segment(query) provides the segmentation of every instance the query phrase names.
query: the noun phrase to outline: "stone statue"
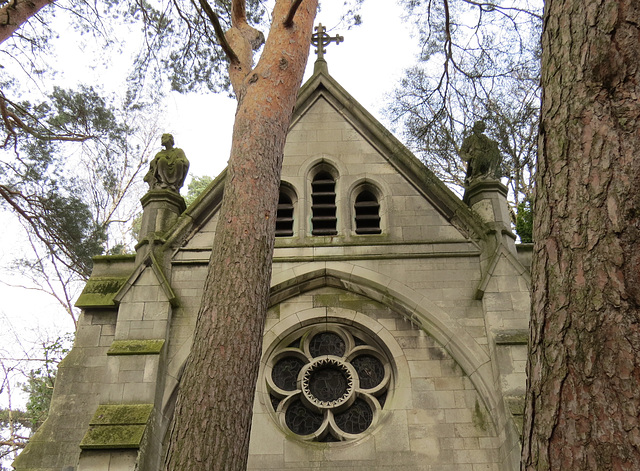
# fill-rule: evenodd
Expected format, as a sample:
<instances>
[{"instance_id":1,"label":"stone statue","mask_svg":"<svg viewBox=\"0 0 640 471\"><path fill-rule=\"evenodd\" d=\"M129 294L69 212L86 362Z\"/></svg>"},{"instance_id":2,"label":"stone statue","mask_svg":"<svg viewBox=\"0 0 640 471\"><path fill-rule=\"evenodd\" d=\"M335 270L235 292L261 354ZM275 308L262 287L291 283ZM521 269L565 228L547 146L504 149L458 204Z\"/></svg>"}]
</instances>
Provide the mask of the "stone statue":
<instances>
[{"instance_id":1,"label":"stone statue","mask_svg":"<svg viewBox=\"0 0 640 471\"><path fill-rule=\"evenodd\" d=\"M170 134L162 134L161 142L165 149L158 152L150 164L150 168L143 180L149 184L150 190L159 189L169 189L178 192L183 185L189 168L189 163L182 149L174 147L174 137Z\"/></svg>"},{"instance_id":2,"label":"stone statue","mask_svg":"<svg viewBox=\"0 0 640 471\"><path fill-rule=\"evenodd\" d=\"M499 180L502 175L501 168L502 161L497 142L491 139L484 134L487 125L482 121L477 121L472 128L472 133L464 139L460 151L460 155L463 161L467 162L467 171L465 181L467 187L476 180Z\"/></svg>"}]
</instances>

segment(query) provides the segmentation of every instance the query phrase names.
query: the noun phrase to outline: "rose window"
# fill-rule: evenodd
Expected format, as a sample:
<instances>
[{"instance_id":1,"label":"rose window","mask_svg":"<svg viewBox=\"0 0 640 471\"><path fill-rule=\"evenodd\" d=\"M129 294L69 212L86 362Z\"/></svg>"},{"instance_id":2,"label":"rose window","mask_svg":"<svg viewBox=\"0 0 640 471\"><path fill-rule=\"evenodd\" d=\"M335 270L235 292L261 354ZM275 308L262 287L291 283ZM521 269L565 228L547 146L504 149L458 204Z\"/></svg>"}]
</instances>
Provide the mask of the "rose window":
<instances>
[{"instance_id":1,"label":"rose window","mask_svg":"<svg viewBox=\"0 0 640 471\"><path fill-rule=\"evenodd\" d=\"M333 324L324 324L296 332L288 337L275 350L268 361L265 376L273 410L282 426L303 439L322 442L343 441L357 438L374 424L384 406L391 379L391 367L387 357L374 339L365 333L350 327Z\"/></svg>"}]
</instances>

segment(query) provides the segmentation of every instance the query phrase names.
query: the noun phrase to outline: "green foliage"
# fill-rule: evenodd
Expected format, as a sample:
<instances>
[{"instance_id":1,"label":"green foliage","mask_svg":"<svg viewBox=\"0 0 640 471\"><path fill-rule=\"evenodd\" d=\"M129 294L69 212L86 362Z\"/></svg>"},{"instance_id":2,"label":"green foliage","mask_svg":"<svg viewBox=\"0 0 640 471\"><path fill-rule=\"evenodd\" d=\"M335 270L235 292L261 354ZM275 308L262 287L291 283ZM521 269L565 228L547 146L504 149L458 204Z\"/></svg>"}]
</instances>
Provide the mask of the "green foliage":
<instances>
[{"instance_id":1,"label":"green foliage","mask_svg":"<svg viewBox=\"0 0 640 471\"><path fill-rule=\"evenodd\" d=\"M105 251L109 237L109 226L113 219L114 212L132 186L134 177L142 171L143 154L132 160L131 155L141 151L129 142L137 129L131 125L132 114L144 112L145 106L139 102L127 102L119 109L92 87L81 86L76 90L67 90L55 87L46 100L38 103L23 102L18 105L7 101L9 112L20 117L22 125L11 128L0 119L0 126L6 132L5 149L13 149L14 158L0 161L0 204L16 214L32 237L44 246L44 252L85 280L89 276L92 265L92 257ZM125 249L121 242L115 242L109 253L122 253ZM23 260L19 265L25 268L35 268ZM34 263L40 263L41 257L37 257Z\"/></svg>"},{"instance_id":2,"label":"green foliage","mask_svg":"<svg viewBox=\"0 0 640 471\"><path fill-rule=\"evenodd\" d=\"M49 344L42 344L42 352L43 358L40 366L30 371L28 375L27 380L22 386L23 391L28 394L28 401L26 407L26 412L29 422L29 428L34 432L39 428L47 417L50 405L57 372L57 366L64 356L69 352L72 339L70 334L63 337L59 337Z\"/></svg>"},{"instance_id":3,"label":"green foliage","mask_svg":"<svg viewBox=\"0 0 640 471\"><path fill-rule=\"evenodd\" d=\"M29 427L31 424L31 422L27 412L19 410L13 410L6 408L0 408L0 429L5 429L9 427L11 422L21 427Z\"/></svg>"},{"instance_id":4,"label":"green foliage","mask_svg":"<svg viewBox=\"0 0 640 471\"><path fill-rule=\"evenodd\" d=\"M0 366L5 375L1 382L0 391L3 395L2 400L10 407L0 409L0 471L6 459L24 448L28 439L46 419L49 410L58 365L62 358L69 350L72 339L71 334L48 341L43 342L37 352L27 353L27 357L8 364L4 358L0 362ZM28 395L28 401L24 409L14 407L15 399L12 393L14 381L17 374L24 375L25 381L19 385ZM24 364L34 365L26 372L22 373L22 368Z\"/></svg>"},{"instance_id":5,"label":"green foliage","mask_svg":"<svg viewBox=\"0 0 640 471\"><path fill-rule=\"evenodd\" d=\"M531 202L527 199L518 205L516 219L516 232L522 243L529 243L533 242L533 211Z\"/></svg>"},{"instance_id":6,"label":"green foliage","mask_svg":"<svg viewBox=\"0 0 640 471\"><path fill-rule=\"evenodd\" d=\"M184 199L187 205L191 205L213 180L212 177L204 175L206 176L193 176L190 182L187 187L187 194Z\"/></svg>"}]
</instances>

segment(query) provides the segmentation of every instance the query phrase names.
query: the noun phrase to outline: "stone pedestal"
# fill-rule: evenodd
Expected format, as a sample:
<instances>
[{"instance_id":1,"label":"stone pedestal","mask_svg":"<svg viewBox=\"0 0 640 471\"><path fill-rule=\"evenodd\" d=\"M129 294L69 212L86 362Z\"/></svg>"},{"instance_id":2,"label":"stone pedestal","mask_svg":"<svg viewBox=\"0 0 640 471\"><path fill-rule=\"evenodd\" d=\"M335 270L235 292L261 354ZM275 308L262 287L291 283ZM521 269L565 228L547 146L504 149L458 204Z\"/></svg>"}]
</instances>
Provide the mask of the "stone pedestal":
<instances>
[{"instance_id":1,"label":"stone pedestal","mask_svg":"<svg viewBox=\"0 0 640 471\"><path fill-rule=\"evenodd\" d=\"M143 214L140 235L141 240L153 233L164 233L174 224L179 216L186 208L186 204L183 198L176 192L169 190L151 190L141 198L141 203L143 207Z\"/></svg>"},{"instance_id":2,"label":"stone pedestal","mask_svg":"<svg viewBox=\"0 0 640 471\"><path fill-rule=\"evenodd\" d=\"M507 187L497 180L488 179L486 180L478 180L472 183L465 191L463 201L490 227L495 230L497 237L501 239L510 250L515 254L515 236L511 228L511 216L507 200L507 195L508 191Z\"/></svg>"},{"instance_id":3,"label":"stone pedestal","mask_svg":"<svg viewBox=\"0 0 640 471\"><path fill-rule=\"evenodd\" d=\"M142 260L155 240L162 239L166 231L174 225L178 218L186 208L186 204L183 198L177 192L170 190L157 189L151 190L141 198L141 203L143 207L143 213L139 238L139 242L136 248L137 255L136 260L138 261Z\"/></svg>"}]
</instances>

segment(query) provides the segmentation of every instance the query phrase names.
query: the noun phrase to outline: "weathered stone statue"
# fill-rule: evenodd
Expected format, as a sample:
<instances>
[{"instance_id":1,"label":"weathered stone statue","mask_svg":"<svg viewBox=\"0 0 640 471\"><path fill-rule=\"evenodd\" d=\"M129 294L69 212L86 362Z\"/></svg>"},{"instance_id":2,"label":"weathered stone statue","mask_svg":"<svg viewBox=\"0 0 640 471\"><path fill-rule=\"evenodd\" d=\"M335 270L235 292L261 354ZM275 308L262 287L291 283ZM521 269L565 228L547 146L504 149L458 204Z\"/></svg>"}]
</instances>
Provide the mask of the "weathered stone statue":
<instances>
[{"instance_id":1,"label":"weathered stone statue","mask_svg":"<svg viewBox=\"0 0 640 471\"><path fill-rule=\"evenodd\" d=\"M467 187L476 180L499 180L502 175L501 168L502 161L497 142L491 139L484 134L487 125L482 121L477 121L472 128L472 134L466 137L463 142L460 151L460 155L463 161L467 162L467 171L465 181Z\"/></svg>"},{"instance_id":2,"label":"weathered stone statue","mask_svg":"<svg viewBox=\"0 0 640 471\"><path fill-rule=\"evenodd\" d=\"M178 192L183 185L189 168L189 163L182 149L174 147L174 137L170 134L162 134L161 142L165 149L157 153L155 157L150 164L150 168L143 180L149 184L150 190L159 189L169 189Z\"/></svg>"}]
</instances>

